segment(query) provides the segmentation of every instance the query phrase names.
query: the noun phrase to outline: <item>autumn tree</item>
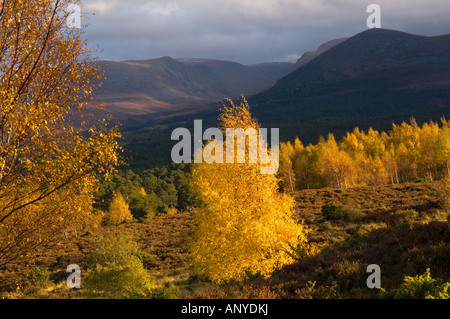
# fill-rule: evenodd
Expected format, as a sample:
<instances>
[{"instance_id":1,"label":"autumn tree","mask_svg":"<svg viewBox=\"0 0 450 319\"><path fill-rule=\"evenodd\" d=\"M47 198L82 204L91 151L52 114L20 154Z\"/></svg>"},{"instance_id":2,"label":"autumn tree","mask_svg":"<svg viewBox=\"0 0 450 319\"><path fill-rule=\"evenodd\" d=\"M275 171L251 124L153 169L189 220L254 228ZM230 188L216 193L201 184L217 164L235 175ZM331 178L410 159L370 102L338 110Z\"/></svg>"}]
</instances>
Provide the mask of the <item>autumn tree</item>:
<instances>
[{"instance_id":1,"label":"autumn tree","mask_svg":"<svg viewBox=\"0 0 450 319\"><path fill-rule=\"evenodd\" d=\"M318 145L320 157L318 163L320 170L324 177L331 182L331 186L339 188L346 188L354 184L354 172L351 157L346 153L339 149L333 134L329 134L327 140L321 140Z\"/></svg>"},{"instance_id":2,"label":"autumn tree","mask_svg":"<svg viewBox=\"0 0 450 319\"><path fill-rule=\"evenodd\" d=\"M393 124L391 130L387 132L379 132L371 128L366 132L361 130L356 126L352 132L347 132L340 142L336 141L332 133L327 138L321 137L316 145L309 145L305 148L297 138L293 145L289 142L281 144L280 176L283 181L283 185L288 185L291 162L297 188L343 187L377 185L383 185L389 183L395 184L425 180L433 181L445 178L450 175L450 125L448 121L442 118L442 127L431 121L420 126L413 117L409 123Z\"/></svg>"},{"instance_id":3,"label":"autumn tree","mask_svg":"<svg viewBox=\"0 0 450 319\"><path fill-rule=\"evenodd\" d=\"M382 161L387 173L391 184L399 184L400 182L398 171L398 168L394 146L393 144L389 144L385 152L382 156Z\"/></svg>"},{"instance_id":4,"label":"autumn tree","mask_svg":"<svg viewBox=\"0 0 450 319\"><path fill-rule=\"evenodd\" d=\"M293 165L293 168L296 180L296 186L301 189L306 188L318 188L327 186L327 180L322 176L318 163L319 156L318 147L310 144L304 148L301 152L297 153L296 154Z\"/></svg>"},{"instance_id":5,"label":"autumn tree","mask_svg":"<svg viewBox=\"0 0 450 319\"><path fill-rule=\"evenodd\" d=\"M63 230L76 224L82 225L90 217L92 196L100 175L108 174L117 162L117 144L116 139L119 135L116 128L109 128L105 119L93 125L88 119L87 104L97 106L92 96L93 89L100 83L101 74L90 51L81 37L84 28L70 28L67 22L71 12L67 12L69 3L79 4L79 1L53 0L2 0L0 4L0 240L0 266L31 251L37 246L60 235Z\"/></svg>"},{"instance_id":6,"label":"autumn tree","mask_svg":"<svg viewBox=\"0 0 450 319\"><path fill-rule=\"evenodd\" d=\"M434 163L440 173L440 177L450 177L450 124L447 120L443 119L442 120L443 127L439 131L438 136L434 145Z\"/></svg>"},{"instance_id":7,"label":"autumn tree","mask_svg":"<svg viewBox=\"0 0 450 319\"><path fill-rule=\"evenodd\" d=\"M438 178L438 174L436 162L436 153L435 155L437 140L438 142L440 129L438 124L433 122L425 123L419 130L418 147L419 145L419 156L418 160L419 176L427 179L428 180L432 181Z\"/></svg>"},{"instance_id":8,"label":"autumn tree","mask_svg":"<svg viewBox=\"0 0 450 319\"><path fill-rule=\"evenodd\" d=\"M246 145L246 163L208 163L193 164L192 181L199 198L204 203L204 208L195 213L195 223L189 243L194 269L201 276L218 283L244 280L250 275L258 274L265 277L278 268L294 260L287 252L289 248L305 244L307 231L303 223L297 223L293 217L294 198L278 191L278 180L274 174L261 174L261 166L265 165L258 160L255 164L248 161L250 150ZM231 106L225 106L220 117L221 129L225 133L227 128L258 129L259 125L251 116L248 105L245 99L239 106L230 101ZM224 159L226 156L226 142L216 142L215 152L222 148ZM264 143L259 138L257 143Z\"/></svg>"},{"instance_id":9,"label":"autumn tree","mask_svg":"<svg viewBox=\"0 0 450 319\"><path fill-rule=\"evenodd\" d=\"M106 221L113 224L117 225L123 222L133 220L133 216L130 211L129 206L121 194L117 194L114 198L110 205L108 213L106 217Z\"/></svg>"},{"instance_id":10,"label":"autumn tree","mask_svg":"<svg viewBox=\"0 0 450 319\"><path fill-rule=\"evenodd\" d=\"M440 186L439 191L441 196L442 206L445 211L450 212L450 122L442 118L442 123L443 127L440 130L435 144L434 145L434 156L435 154L434 162L436 166L440 168L442 179L440 182Z\"/></svg>"},{"instance_id":11,"label":"autumn tree","mask_svg":"<svg viewBox=\"0 0 450 319\"><path fill-rule=\"evenodd\" d=\"M304 180L304 174L308 175L308 171L306 167L301 167L297 174L294 170L296 165L295 164L298 159L301 158L305 150L303 143L297 137L294 141L294 145L291 144L291 142L281 143L280 146L280 165L278 174L281 181L281 185L284 191L288 191L292 193L295 189L298 184L303 184Z\"/></svg>"},{"instance_id":12,"label":"autumn tree","mask_svg":"<svg viewBox=\"0 0 450 319\"><path fill-rule=\"evenodd\" d=\"M400 182L406 182L414 180L418 177L418 160L420 155L419 150L419 129L415 119L412 118L410 125L404 122L400 125L394 125L390 132L391 140L395 147L395 150L397 166L399 170Z\"/></svg>"},{"instance_id":13,"label":"autumn tree","mask_svg":"<svg viewBox=\"0 0 450 319\"><path fill-rule=\"evenodd\" d=\"M383 162L382 157L385 151L384 135L370 128L367 133L360 131L357 126L352 133L347 133L339 145L339 149L347 154L351 157L353 170L355 175L354 180L355 184L360 185L382 185L387 183L389 177Z\"/></svg>"},{"instance_id":14,"label":"autumn tree","mask_svg":"<svg viewBox=\"0 0 450 319\"><path fill-rule=\"evenodd\" d=\"M290 142L285 143L281 143L280 148L280 165L278 174L280 178L282 187L285 192L293 192L295 187L295 177L293 169L293 165L292 160L294 159L295 153L294 148Z\"/></svg>"}]
</instances>

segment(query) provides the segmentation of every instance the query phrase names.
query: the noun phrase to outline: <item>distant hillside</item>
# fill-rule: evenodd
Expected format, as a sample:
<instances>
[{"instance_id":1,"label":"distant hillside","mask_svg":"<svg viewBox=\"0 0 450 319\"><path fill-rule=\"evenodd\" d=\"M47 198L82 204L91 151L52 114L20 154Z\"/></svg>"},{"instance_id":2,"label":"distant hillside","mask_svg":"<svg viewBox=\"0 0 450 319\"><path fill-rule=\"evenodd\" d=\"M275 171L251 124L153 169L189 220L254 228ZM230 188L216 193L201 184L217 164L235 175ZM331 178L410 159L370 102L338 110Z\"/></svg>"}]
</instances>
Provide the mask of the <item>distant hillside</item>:
<instances>
[{"instance_id":1,"label":"distant hillside","mask_svg":"<svg viewBox=\"0 0 450 319\"><path fill-rule=\"evenodd\" d=\"M329 41L323 44L315 51L308 51L304 53L301 57L296 63L293 68L293 70L296 70L301 67L305 65L323 53L335 46L350 38L339 38L341 39L337 39Z\"/></svg>"},{"instance_id":2,"label":"distant hillside","mask_svg":"<svg viewBox=\"0 0 450 319\"><path fill-rule=\"evenodd\" d=\"M367 129L370 125L380 129L389 129L393 121L400 122L414 116L419 122L450 115L450 35L434 37L418 36L391 30L371 29L344 41L328 50L279 80L273 88L249 98L253 114L265 125L279 128L283 139L292 139L297 135L306 142L316 141L319 136L332 132L342 134L356 126Z\"/></svg>"},{"instance_id":3,"label":"distant hillside","mask_svg":"<svg viewBox=\"0 0 450 319\"><path fill-rule=\"evenodd\" d=\"M140 61L127 61L123 62L103 61L99 62L105 73L106 78L102 87L96 92L96 96L106 104L105 111L112 114L114 120L121 121L127 124L142 124L150 120L160 119L173 114L180 115L204 110L212 102L220 101L226 98L234 98L243 94L250 95L257 93L270 87L280 78L288 73L292 69L293 63L269 63L247 66L232 62L207 59L180 59L176 60L169 57L162 58Z\"/></svg>"},{"instance_id":4,"label":"distant hillside","mask_svg":"<svg viewBox=\"0 0 450 319\"><path fill-rule=\"evenodd\" d=\"M376 29L363 32L338 44L333 40L321 48L329 48L302 66L279 79L272 88L252 96L247 96L253 114L259 121L263 127L279 127L281 141L293 140L297 136L305 143L317 143L318 138L332 132L338 138L357 126L366 131L370 126L375 129L387 131L392 128L392 123L400 123L414 117L419 125L432 119L437 121L444 116L450 119L450 35L431 37L417 36L390 30ZM174 117L174 106L170 104L171 117L165 119L157 125L138 128L126 133L126 151L131 163L137 167L150 167L155 164L163 164L170 161L170 150L175 142L171 143L170 138L171 131L177 127L192 128L194 118L203 119L205 127L217 126L218 112L213 108L222 105L216 102L209 108L183 109ZM174 61L187 66L204 65L201 63L215 63L211 60L189 60ZM278 66L269 64L247 68L272 67L276 70ZM138 115L139 119L147 119Z\"/></svg>"}]
</instances>

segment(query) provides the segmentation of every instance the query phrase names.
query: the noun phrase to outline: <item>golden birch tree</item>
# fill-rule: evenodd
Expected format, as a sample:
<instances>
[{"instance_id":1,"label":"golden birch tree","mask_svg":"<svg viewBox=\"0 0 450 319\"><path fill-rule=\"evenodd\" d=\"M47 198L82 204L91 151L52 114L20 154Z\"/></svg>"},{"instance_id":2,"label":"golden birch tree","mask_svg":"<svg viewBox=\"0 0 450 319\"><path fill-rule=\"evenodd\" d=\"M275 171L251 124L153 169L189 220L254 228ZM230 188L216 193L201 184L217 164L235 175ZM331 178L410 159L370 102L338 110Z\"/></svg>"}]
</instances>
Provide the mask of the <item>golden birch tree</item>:
<instances>
[{"instance_id":1,"label":"golden birch tree","mask_svg":"<svg viewBox=\"0 0 450 319\"><path fill-rule=\"evenodd\" d=\"M263 164L259 161L255 163L249 163L249 149L247 148L245 163L211 163L193 164L192 181L204 208L195 213L195 224L189 243L194 269L200 276L205 277L217 283L245 280L248 276L258 274L265 278L278 268L293 261L292 257L286 252L289 248L306 244L307 231L304 225L296 221L293 216L294 200L290 195L278 192L278 180L274 174L262 174L260 169ZM226 128L259 129L259 125L251 116L248 105L245 99L239 106L231 102L231 107L224 107L220 120L222 130L225 134ZM222 149L224 158L226 157L226 141L217 143L217 147Z\"/></svg>"},{"instance_id":2,"label":"golden birch tree","mask_svg":"<svg viewBox=\"0 0 450 319\"><path fill-rule=\"evenodd\" d=\"M292 159L294 158L295 152L294 148L290 142L285 143L281 143L280 148L280 165L278 174L281 181L281 185L284 192L288 192L293 193L295 188L295 175L293 170L293 166Z\"/></svg>"},{"instance_id":3,"label":"golden birch tree","mask_svg":"<svg viewBox=\"0 0 450 319\"><path fill-rule=\"evenodd\" d=\"M93 88L100 83L101 76L90 51L81 37L84 28L71 28L67 22L70 15L67 8L71 2L79 5L79 1L53 0L1 0L0 5L0 240L0 266L25 255L39 245L61 235L62 231L77 224L81 225L90 219L92 196L100 175L109 173L117 161L117 128L109 128L108 123L104 120L95 125L87 125L87 103L95 105L92 95ZM82 124L74 125L75 119Z\"/></svg>"},{"instance_id":4,"label":"golden birch tree","mask_svg":"<svg viewBox=\"0 0 450 319\"><path fill-rule=\"evenodd\" d=\"M121 194L119 192L113 199L110 205L108 213L106 217L106 221L115 225L117 225L123 222L127 221L131 221L133 220L133 216L130 211L129 206Z\"/></svg>"}]
</instances>

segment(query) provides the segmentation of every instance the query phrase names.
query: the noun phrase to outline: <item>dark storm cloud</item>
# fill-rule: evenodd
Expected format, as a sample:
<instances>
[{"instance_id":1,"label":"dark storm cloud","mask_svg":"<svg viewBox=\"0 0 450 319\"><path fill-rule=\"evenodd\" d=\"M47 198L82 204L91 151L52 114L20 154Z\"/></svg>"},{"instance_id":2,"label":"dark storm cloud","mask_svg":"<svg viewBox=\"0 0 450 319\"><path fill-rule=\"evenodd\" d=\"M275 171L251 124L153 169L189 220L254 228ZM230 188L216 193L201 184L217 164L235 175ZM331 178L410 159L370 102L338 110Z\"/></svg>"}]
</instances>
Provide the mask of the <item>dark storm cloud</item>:
<instances>
[{"instance_id":1,"label":"dark storm cloud","mask_svg":"<svg viewBox=\"0 0 450 319\"><path fill-rule=\"evenodd\" d=\"M89 26L85 32L91 46L97 45L103 51L98 55L103 59L115 60L146 59L164 56L181 57L201 57L223 59L249 64L270 61L293 61L306 51L315 49L324 42L333 39L353 35L367 29L366 20L369 15L366 11L367 6L372 3L380 5L382 12L382 27L422 35L438 35L450 33L450 7L447 0L368 0L190 0L127 0L123 1L109 0L85 0L83 10ZM89 13L95 12L95 16Z\"/></svg>"}]
</instances>

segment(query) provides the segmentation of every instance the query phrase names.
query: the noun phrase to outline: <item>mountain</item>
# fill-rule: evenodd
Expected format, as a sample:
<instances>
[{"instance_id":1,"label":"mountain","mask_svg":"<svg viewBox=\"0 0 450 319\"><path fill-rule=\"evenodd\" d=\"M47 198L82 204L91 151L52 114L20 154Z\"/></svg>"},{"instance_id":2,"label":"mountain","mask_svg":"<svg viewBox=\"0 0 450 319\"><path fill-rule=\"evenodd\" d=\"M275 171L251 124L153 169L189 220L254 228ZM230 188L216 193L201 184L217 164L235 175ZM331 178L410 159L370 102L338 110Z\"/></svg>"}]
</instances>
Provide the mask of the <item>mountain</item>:
<instances>
[{"instance_id":1,"label":"mountain","mask_svg":"<svg viewBox=\"0 0 450 319\"><path fill-rule=\"evenodd\" d=\"M292 70L293 63L267 63L248 66L233 62L208 59L174 59L170 57L161 58L139 61L126 61L122 62L106 61L99 62L105 74L105 79L102 86L95 93L99 100L105 104L104 112L109 113L113 116L113 120L120 121L128 125L145 123L150 120L161 119L174 114L181 115L208 109L212 103L216 103L226 98L233 98L243 95L252 95L270 87L280 78Z\"/></svg>"},{"instance_id":2,"label":"mountain","mask_svg":"<svg viewBox=\"0 0 450 319\"><path fill-rule=\"evenodd\" d=\"M392 123L407 120L413 116L420 122L434 120L450 115L450 35L431 37L419 36L386 29L370 29L343 41L324 52L279 80L272 88L248 98L254 115L267 127L279 127L282 139L292 139L297 135L307 142L316 142L319 136L332 132L339 136L356 126L365 129L372 127L385 130L391 128Z\"/></svg>"},{"instance_id":3,"label":"mountain","mask_svg":"<svg viewBox=\"0 0 450 319\"><path fill-rule=\"evenodd\" d=\"M296 70L301 67L305 65L314 59L321 54L327 51L333 47L343 42L350 38L341 38L333 40L327 42L323 44L315 51L308 51L304 53L301 57L296 63L293 68L293 70Z\"/></svg>"},{"instance_id":4,"label":"mountain","mask_svg":"<svg viewBox=\"0 0 450 319\"><path fill-rule=\"evenodd\" d=\"M332 132L338 139L356 126L366 131L369 127L379 130L390 130L393 123L400 123L414 117L419 125L430 120L438 121L444 116L450 118L450 35L432 37L418 36L391 30L379 29L370 29L347 39L339 39L322 46L325 50L304 64L307 55L299 60L296 69L287 68L273 86L256 94L247 97L253 114L264 128L280 128L280 140L292 140L297 136L305 143L317 143L318 138ZM173 116L174 104L166 101L171 116L163 119L163 112L154 115L162 120L156 124L150 124L127 131L125 149L132 165L138 167L167 164L170 160L171 149L175 142L170 143L170 134L176 127L185 127L191 130L194 119L203 119L204 127L217 126L217 106L221 104L216 102L210 107L195 106L180 108L179 116ZM214 60L194 59L172 60L184 67L199 66L210 63L223 65L222 72L226 75L227 66ZM251 67L237 66L245 69L270 67L278 71L278 65L260 65ZM210 82L206 82L208 89L226 88L214 86ZM191 97L196 95L188 92L186 96ZM149 119L144 116L139 116L142 120ZM127 84L126 79L119 82ZM177 81L169 81L172 85ZM243 92L236 92L238 96Z\"/></svg>"}]
</instances>

